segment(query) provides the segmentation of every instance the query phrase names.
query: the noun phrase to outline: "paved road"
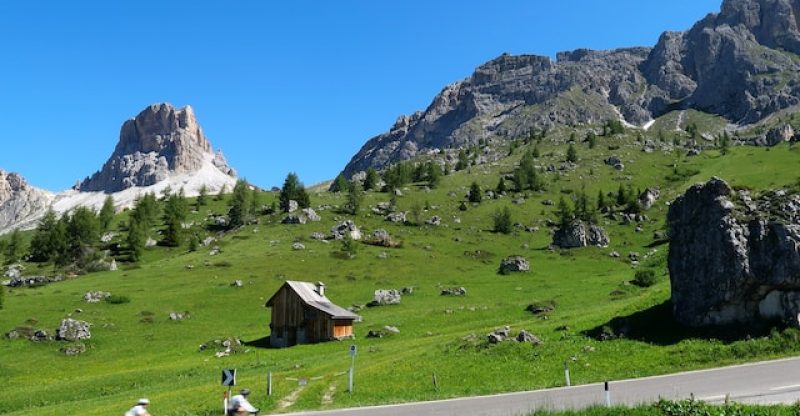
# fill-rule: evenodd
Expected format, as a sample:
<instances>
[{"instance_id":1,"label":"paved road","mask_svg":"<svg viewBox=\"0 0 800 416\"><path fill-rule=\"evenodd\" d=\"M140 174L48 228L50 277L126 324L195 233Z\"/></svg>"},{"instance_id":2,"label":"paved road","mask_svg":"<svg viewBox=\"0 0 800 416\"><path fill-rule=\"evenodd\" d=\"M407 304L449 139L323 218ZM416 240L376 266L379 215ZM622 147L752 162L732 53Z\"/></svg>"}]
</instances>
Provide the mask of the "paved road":
<instances>
[{"instance_id":1,"label":"paved road","mask_svg":"<svg viewBox=\"0 0 800 416\"><path fill-rule=\"evenodd\" d=\"M657 401L660 397L670 399L684 399L693 394L697 399L713 402L723 402L728 394L733 401L752 403L793 403L800 399L800 358L788 359L644 378L616 381L609 383L612 404L633 405ZM605 403L604 385L601 383L572 387L438 401L315 412L292 413L293 416L415 416L419 415L500 416L526 415L535 410L551 410L574 409Z\"/></svg>"}]
</instances>

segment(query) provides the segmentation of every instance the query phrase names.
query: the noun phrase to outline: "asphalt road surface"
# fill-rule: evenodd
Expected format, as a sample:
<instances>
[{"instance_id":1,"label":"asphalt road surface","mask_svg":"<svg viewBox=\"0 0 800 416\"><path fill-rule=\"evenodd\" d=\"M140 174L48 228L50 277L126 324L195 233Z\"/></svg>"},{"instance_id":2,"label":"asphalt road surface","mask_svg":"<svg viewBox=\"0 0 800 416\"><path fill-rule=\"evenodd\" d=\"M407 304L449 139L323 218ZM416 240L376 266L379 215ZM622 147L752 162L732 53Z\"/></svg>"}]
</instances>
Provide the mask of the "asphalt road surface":
<instances>
[{"instance_id":1,"label":"asphalt road surface","mask_svg":"<svg viewBox=\"0 0 800 416\"><path fill-rule=\"evenodd\" d=\"M713 403L722 403L728 395L732 401L763 404L785 403L790 404L800 400L800 358L779 360L636 379L609 382L610 401L614 405L634 405L654 402L660 398L671 399L685 399L693 395L698 399ZM420 415L499 416L527 415L535 410L551 410L578 409L594 405L604 405L606 401L604 383L570 387L437 401L313 412L292 413L293 416L416 416Z\"/></svg>"}]
</instances>

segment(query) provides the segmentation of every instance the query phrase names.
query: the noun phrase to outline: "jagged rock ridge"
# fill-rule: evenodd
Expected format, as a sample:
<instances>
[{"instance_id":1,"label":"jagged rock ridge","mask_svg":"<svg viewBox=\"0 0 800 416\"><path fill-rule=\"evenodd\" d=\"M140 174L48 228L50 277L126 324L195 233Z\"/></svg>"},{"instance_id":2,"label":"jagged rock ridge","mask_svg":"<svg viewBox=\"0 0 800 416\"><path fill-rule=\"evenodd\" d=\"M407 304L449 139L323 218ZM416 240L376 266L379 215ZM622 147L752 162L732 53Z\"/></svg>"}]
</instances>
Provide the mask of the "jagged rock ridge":
<instances>
[{"instance_id":1,"label":"jagged rock ridge","mask_svg":"<svg viewBox=\"0 0 800 416\"><path fill-rule=\"evenodd\" d=\"M232 177L236 176L235 171L228 166L221 152L214 154L209 142L200 127L190 106L178 110L168 104L156 104L148 107L133 119L126 121L121 128L119 141L113 154L100 170L77 185L76 189L80 191L114 193L133 187L144 187L153 185L165 180L175 174L184 174L200 171L210 164L223 173Z\"/></svg>"},{"instance_id":2,"label":"jagged rock ridge","mask_svg":"<svg viewBox=\"0 0 800 416\"><path fill-rule=\"evenodd\" d=\"M768 193L754 200L747 191L735 191L723 180L713 178L708 183L695 185L670 205L668 216L670 242L668 262L672 289L672 303L676 320L690 326L748 324L775 319L798 325L800 309L800 195L781 190Z\"/></svg>"},{"instance_id":3,"label":"jagged rock ridge","mask_svg":"<svg viewBox=\"0 0 800 416\"><path fill-rule=\"evenodd\" d=\"M559 53L555 62L546 57L529 55L513 56L505 54L477 68L471 76L444 88L426 110L400 117L389 131L370 139L345 167L344 174L348 177L369 167L383 168L393 162L442 149L462 147L499 133L513 137L526 133L533 127L558 124L594 123L618 117L629 123L640 126L671 110L692 108L721 115L735 123L746 124L758 121L777 111L800 103L800 60L793 54L800 54L800 0L724 0L720 13L708 15L686 32L665 32L654 48L632 48L607 51L580 50Z\"/></svg>"},{"instance_id":4,"label":"jagged rock ridge","mask_svg":"<svg viewBox=\"0 0 800 416\"><path fill-rule=\"evenodd\" d=\"M49 193L29 185L23 177L16 173L10 173L0 170L0 234L16 226L24 225L33 220L41 213L46 211L54 196Z\"/></svg>"}]
</instances>

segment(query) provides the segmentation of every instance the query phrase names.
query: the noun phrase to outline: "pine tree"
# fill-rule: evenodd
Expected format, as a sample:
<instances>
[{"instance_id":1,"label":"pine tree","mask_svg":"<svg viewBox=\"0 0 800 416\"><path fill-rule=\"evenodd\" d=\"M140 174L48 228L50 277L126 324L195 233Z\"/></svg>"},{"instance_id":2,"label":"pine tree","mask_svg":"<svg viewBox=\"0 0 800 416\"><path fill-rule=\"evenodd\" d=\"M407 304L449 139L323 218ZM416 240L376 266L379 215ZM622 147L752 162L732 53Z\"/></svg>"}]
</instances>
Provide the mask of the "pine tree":
<instances>
[{"instance_id":1,"label":"pine tree","mask_svg":"<svg viewBox=\"0 0 800 416\"><path fill-rule=\"evenodd\" d=\"M129 221L127 243L130 250L132 261L138 261L142 256L145 246L147 238L147 229L136 217L132 216Z\"/></svg>"},{"instance_id":2,"label":"pine tree","mask_svg":"<svg viewBox=\"0 0 800 416\"><path fill-rule=\"evenodd\" d=\"M67 242L69 254L72 261L82 264L94 254L94 246L99 242L100 226L97 216L93 210L85 207L78 207L73 211L67 224Z\"/></svg>"},{"instance_id":3,"label":"pine tree","mask_svg":"<svg viewBox=\"0 0 800 416\"><path fill-rule=\"evenodd\" d=\"M465 150L463 148L459 150L458 156L458 160L456 165L455 168L456 171L460 171L466 169L469 165L469 161L468 156Z\"/></svg>"},{"instance_id":4,"label":"pine tree","mask_svg":"<svg viewBox=\"0 0 800 416\"><path fill-rule=\"evenodd\" d=\"M208 189L204 183L200 188L198 196L196 200L196 210L199 211L199 208L207 204Z\"/></svg>"},{"instance_id":5,"label":"pine tree","mask_svg":"<svg viewBox=\"0 0 800 416\"><path fill-rule=\"evenodd\" d=\"M343 192L348 189L348 182L345 178L343 174L340 173L335 179L333 185L331 189L332 192Z\"/></svg>"},{"instance_id":6,"label":"pine tree","mask_svg":"<svg viewBox=\"0 0 800 416\"><path fill-rule=\"evenodd\" d=\"M510 209L507 207L502 208L504 209L499 209L494 213L493 218L494 228L494 232L505 234L510 234L512 230L512 222Z\"/></svg>"},{"instance_id":7,"label":"pine tree","mask_svg":"<svg viewBox=\"0 0 800 416\"><path fill-rule=\"evenodd\" d=\"M363 200L364 195L364 191L361 185L358 181L354 181L350 183L347 198L347 206L349 210L352 215L357 215Z\"/></svg>"},{"instance_id":8,"label":"pine tree","mask_svg":"<svg viewBox=\"0 0 800 416\"><path fill-rule=\"evenodd\" d=\"M480 186L476 183L478 182L472 182L469 192L468 197L469 202L478 203L480 203L482 199L482 192Z\"/></svg>"},{"instance_id":9,"label":"pine tree","mask_svg":"<svg viewBox=\"0 0 800 416\"><path fill-rule=\"evenodd\" d=\"M570 144L567 151L566 157L566 161L569 162L574 163L578 161L578 157L577 152L573 144Z\"/></svg>"},{"instance_id":10,"label":"pine tree","mask_svg":"<svg viewBox=\"0 0 800 416\"><path fill-rule=\"evenodd\" d=\"M426 170L426 178L428 182L428 186L432 189L437 187L440 184L441 180L442 173L441 169L437 163L430 161L432 162L428 162Z\"/></svg>"},{"instance_id":11,"label":"pine tree","mask_svg":"<svg viewBox=\"0 0 800 416\"><path fill-rule=\"evenodd\" d=\"M115 209L113 197L112 198L110 195L105 198L104 203L98 215L98 218L101 232L104 232L108 230L110 225L113 220L115 213Z\"/></svg>"},{"instance_id":12,"label":"pine tree","mask_svg":"<svg viewBox=\"0 0 800 416\"><path fill-rule=\"evenodd\" d=\"M497 194L504 194L507 190L504 179L502 176L499 180L495 190Z\"/></svg>"},{"instance_id":13,"label":"pine tree","mask_svg":"<svg viewBox=\"0 0 800 416\"><path fill-rule=\"evenodd\" d=\"M257 188L253 187L250 197L250 207L249 212L252 219L256 219L259 215L261 211L261 191Z\"/></svg>"},{"instance_id":14,"label":"pine tree","mask_svg":"<svg viewBox=\"0 0 800 416\"><path fill-rule=\"evenodd\" d=\"M562 195L557 206L556 212L560 226L566 226L570 224L573 220L573 212L567 201L566 201Z\"/></svg>"},{"instance_id":15,"label":"pine tree","mask_svg":"<svg viewBox=\"0 0 800 416\"><path fill-rule=\"evenodd\" d=\"M37 262L46 262L54 259L56 253L51 243L53 236L58 224L58 220L54 211L50 208L42 218L32 238L30 245L30 252L32 261Z\"/></svg>"},{"instance_id":16,"label":"pine tree","mask_svg":"<svg viewBox=\"0 0 800 416\"><path fill-rule=\"evenodd\" d=\"M233 229L244 225L249 222L250 212L249 214L250 205L249 200L251 195L248 190L248 184L243 180L238 180L233 190L233 194L230 202L229 211L229 227Z\"/></svg>"},{"instance_id":17,"label":"pine tree","mask_svg":"<svg viewBox=\"0 0 800 416\"><path fill-rule=\"evenodd\" d=\"M535 145L532 152L532 157L534 158L538 158L540 157L540 153L538 145Z\"/></svg>"},{"instance_id":18,"label":"pine tree","mask_svg":"<svg viewBox=\"0 0 800 416\"><path fill-rule=\"evenodd\" d=\"M218 192L215 198L217 201L221 201L224 200L225 196L225 195L227 192L227 187L224 185L223 185Z\"/></svg>"},{"instance_id":19,"label":"pine tree","mask_svg":"<svg viewBox=\"0 0 800 416\"><path fill-rule=\"evenodd\" d=\"M598 190L597 202L597 206L598 210L602 210L607 207L607 203L605 199L605 195L601 189L599 192Z\"/></svg>"},{"instance_id":20,"label":"pine tree","mask_svg":"<svg viewBox=\"0 0 800 416\"><path fill-rule=\"evenodd\" d=\"M164 232L164 237L162 241L165 246L176 247L182 245L184 232L183 225L188 215L188 204L182 190L179 194L173 194L166 200L163 217L164 224L166 228Z\"/></svg>"},{"instance_id":21,"label":"pine tree","mask_svg":"<svg viewBox=\"0 0 800 416\"><path fill-rule=\"evenodd\" d=\"M587 134L587 141L590 149L593 149L596 145L596 135L593 131L589 131Z\"/></svg>"},{"instance_id":22,"label":"pine tree","mask_svg":"<svg viewBox=\"0 0 800 416\"><path fill-rule=\"evenodd\" d=\"M627 195L626 191L622 184L620 183L617 193L616 200L616 205L619 206L625 206L627 203L628 198Z\"/></svg>"},{"instance_id":23,"label":"pine tree","mask_svg":"<svg viewBox=\"0 0 800 416\"><path fill-rule=\"evenodd\" d=\"M20 259L24 250L24 243L21 234L17 228L12 233L6 247L5 252L5 263L10 264L14 263Z\"/></svg>"},{"instance_id":24,"label":"pine tree","mask_svg":"<svg viewBox=\"0 0 800 416\"><path fill-rule=\"evenodd\" d=\"M289 209L289 201L293 200L297 202L300 207L307 208L310 206L310 199L303 185L299 180L298 176L293 171L287 175L279 196L280 208L287 213Z\"/></svg>"},{"instance_id":25,"label":"pine tree","mask_svg":"<svg viewBox=\"0 0 800 416\"><path fill-rule=\"evenodd\" d=\"M369 167L366 172L363 188L365 191L376 190L378 185L379 180L379 176L377 172L373 167Z\"/></svg>"}]
</instances>

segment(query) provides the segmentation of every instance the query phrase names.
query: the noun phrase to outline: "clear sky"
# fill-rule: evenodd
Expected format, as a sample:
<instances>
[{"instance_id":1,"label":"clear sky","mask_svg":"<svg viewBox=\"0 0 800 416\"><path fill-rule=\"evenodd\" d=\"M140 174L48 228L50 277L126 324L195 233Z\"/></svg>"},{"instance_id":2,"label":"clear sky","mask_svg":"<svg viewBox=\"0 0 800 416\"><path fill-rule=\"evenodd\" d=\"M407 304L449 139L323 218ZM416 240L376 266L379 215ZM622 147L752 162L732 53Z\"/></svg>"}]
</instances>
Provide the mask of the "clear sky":
<instances>
[{"instance_id":1,"label":"clear sky","mask_svg":"<svg viewBox=\"0 0 800 416\"><path fill-rule=\"evenodd\" d=\"M55 191L65 189L100 168L116 146L120 125L153 102L169 102L177 106L192 105L204 130L215 149L222 149L232 167L254 184L265 187L281 184L287 173L294 170L307 185L335 177L366 140L387 130L399 115L424 109L445 85L469 76L475 67L503 53L548 55L583 47L598 49L654 45L663 30L686 30L697 20L720 9L720 0L558 0L476 1L472 0L356 1L205 1L199 0L75 1L47 0L0 3L0 169L21 172L33 185Z\"/></svg>"}]
</instances>

